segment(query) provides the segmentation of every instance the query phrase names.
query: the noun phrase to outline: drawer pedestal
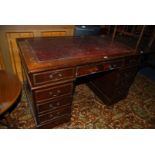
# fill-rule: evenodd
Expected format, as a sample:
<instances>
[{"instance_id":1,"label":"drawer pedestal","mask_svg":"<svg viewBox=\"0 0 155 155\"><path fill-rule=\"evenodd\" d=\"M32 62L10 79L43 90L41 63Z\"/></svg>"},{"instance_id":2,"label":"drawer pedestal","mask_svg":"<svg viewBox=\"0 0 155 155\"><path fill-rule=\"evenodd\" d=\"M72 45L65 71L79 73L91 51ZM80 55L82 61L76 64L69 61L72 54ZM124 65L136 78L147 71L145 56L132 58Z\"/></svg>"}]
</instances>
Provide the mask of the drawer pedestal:
<instances>
[{"instance_id":1,"label":"drawer pedestal","mask_svg":"<svg viewBox=\"0 0 155 155\"><path fill-rule=\"evenodd\" d=\"M136 74L138 70L138 66L140 59L140 57L136 56L134 57L129 57L125 58L123 62L121 67L114 70L109 71L101 73L102 74L98 75L89 81L88 85L94 92L105 104L110 105L115 103L121 100L122 99L126 98L126 97L128 94L129 89L134 80Z\"/></svg>"},{"instance_id":2,"label":"drawer pedestal","mask_svg":"<svg viewBox=\"0 0 155 155\"><path fill-rule=\"evenodd\" d=\"M48 71L43 72L39 73L35 73L35 75L31 74L28 74L25 70L25 72L27 76L27 81L25 85L27 97L29 100L30 106L36 123L36 127L39 128L52 128L60 124L70 121L72 108L72 102L74 78L75 77L73 69L64 69L64 73L63 74L63 70ZM54 74L59 72L61 71L62 76L67 74L67 76L66 77L56 78L54 78L54 83L53 81L49 82L49 79L44 77L47 77L47 73ZM35 84L34 81L38 81ZM36 78L35 80L32 78ZM43 82L38 82L41 81Z\"/></svg>"}]
</instances>

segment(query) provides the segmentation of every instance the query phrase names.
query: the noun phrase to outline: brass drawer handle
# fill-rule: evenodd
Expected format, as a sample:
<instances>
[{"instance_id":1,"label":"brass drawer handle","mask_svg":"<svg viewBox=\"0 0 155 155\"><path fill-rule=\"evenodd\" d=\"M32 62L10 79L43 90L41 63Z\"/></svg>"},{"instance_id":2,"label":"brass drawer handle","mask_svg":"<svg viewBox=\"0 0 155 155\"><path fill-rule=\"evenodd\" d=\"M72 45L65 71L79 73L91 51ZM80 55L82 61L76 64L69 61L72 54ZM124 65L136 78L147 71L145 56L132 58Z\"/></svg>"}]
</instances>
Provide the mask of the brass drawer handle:
<instances>
[{"instance_id":1,"label":"brass drawer handle","mask_svg":"<svg viewBox=\"0 0 155 155\"><path fill-rule=\"evenodd\" d=\"M54 75L60 77L62 77L62 74L60 73L55 73ZM49 79L53 79L54 77L53 74L50 74L49 77Z\"/></svg>"},{"instance_id":2,"label":"brass drawer handle","mask_svg":"<svg viewBox=\"0 0 155 155\"><path fill-rule=\"evenodd\" d=\"M54 114L50 114L49 117L52 118L58 117L56 115L60 116L59 115L62 113L58 111L58 113L57 111L55 115Z\"/></svg>"},{"instance_id":3,"label":"brass drawer handle","mask_svg":"<svg viewBox=\"0 0 155 155\"><path fill-rule=\"evenodd\" d=\"M112 67L115 67L113 68L117 67L117 64L113 64Z\"/></svg>"},{"instance_id":4,"label":"brass drawer handle","mask_svg":"<svg viewBox=\"0 0 155 155\"><path fill-rule=\"evenodd\" d=\"M109 70L111 70L115 69L115 65L110 65L109 68Z\"/></svg>"},{"instance_id":5,"label":"brass drawer handle","mask_svg":"<svg viewBox=\"0 0 155 155\"><path fill-rule=\"evenodd\" d=\"M54 93L53 96L54 97L55 97L59 95L60 93L61 95L61 91L59 90L57 90L55 95Z\"/></svg>"},{"instance_id":6,"label":"brass drawer handle","mask_svg":"<svg viewBox=\"0 0 155 155\"><path fill-rule=\"evenodd\" d=\"M99 71L98 67L96 67L91 69L90 70L91 75L92 74L98 72Z\"/></svg>"},{"instance_id":7,"label":"brass drawer handle","mask_svg":"<svg viewBox=\"0 0 155 155\"><path fill-rule=\"evenodd\" d=\"M58 102L57 101L56 106L60 106L60 102Z\"/></svg>"},{"instance_id":8,"label":"brass drawer handle","mask_svg":"<svg viewBox=\"0 0 155 155\"><path fill-rule=\"evenodd\" d=\"M51 73L49 76L49 79L52 79L53 77L53 75Z\"/></svg>"},{"instance_id":9,"label":"brass drawer handle","mask_svg":"<svg viewBox=\"0 0 155 155\"><path fill-rule=\"evenodd\" d=\"M61 90L57 90L57 94L60 94L61 92Z\"/></svg>"},{"instance_id":10,"label":"brass drawer handle","mask_svg":"<svg viewBox=\"0 0 155 155\"><path fill-rule=\"evenodd\" d=\"M60 73L57 75L60 77L62 77L62 74Z\"/></svg>"},{"instance_id":11,"label":"brass drawer handle","mask_svg":"<svg viewBox=\"0 0 155 155\"><path fill-rule=\"evenodd\" d=\"M53 104L49 104L49 107L52 108L56 108L58 106L60 106L60 102L57 102L55 105L55 106Z\"/></svg>"},{"instance_id":12,"label":"brass drawer handle","mask_svg":"<svg viewBox=\"0 0 155 155\"><path fill-rule=\"evenodd\" d=\"M53 92L50 91L49 94L50 96L53 95Z\"/></svg>"},{"instance_id":13,"label":"brass drawer handle","mask_svg":"<svg viewBox=\"0 0 155 155\"><path fill-rule=\"evenodd\" d=\"M49 115L50 118L54 118L54 115L52 114Z\"/></svg>"},{"instance_id":14,"label":"brass drawer handle","mask_svg":"<svg viewBox=\"0 0 155 155\"><path fill-rule=\"evenodd\" d=\"M49 107L52 108L54 107L53 104L49 104Z\"/></svg>"}]
</instances>

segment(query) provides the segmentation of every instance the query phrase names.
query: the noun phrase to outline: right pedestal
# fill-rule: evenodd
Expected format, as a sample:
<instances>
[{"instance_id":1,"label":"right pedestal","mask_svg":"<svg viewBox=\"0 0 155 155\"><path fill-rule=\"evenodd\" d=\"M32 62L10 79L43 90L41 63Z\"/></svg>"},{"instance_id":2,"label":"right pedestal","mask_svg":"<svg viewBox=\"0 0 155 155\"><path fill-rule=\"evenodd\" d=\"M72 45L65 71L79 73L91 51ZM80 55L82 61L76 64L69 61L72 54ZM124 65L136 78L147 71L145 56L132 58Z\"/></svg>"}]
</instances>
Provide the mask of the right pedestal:
<instances>
[{"instance_id":1,"label":"right pedestal","mask_svg":"<svg viewBox=\"0 0 155 155\"><path fill-rule=\"evenodd\" d=\"M124 67L122 67L118 69L105 72L98 75L94 78L89 81L88 85L94 92L105 104L110 105L115 103L122 99L124 99L128 94L129 89L134 80L136 74L138 69L138 60L140 59L136 59L135 63L131 63L130 60L134 60L133 59L129 58L124 61ZM128 63L130 62L130 64Z\"/></svg>"}]
</instances>

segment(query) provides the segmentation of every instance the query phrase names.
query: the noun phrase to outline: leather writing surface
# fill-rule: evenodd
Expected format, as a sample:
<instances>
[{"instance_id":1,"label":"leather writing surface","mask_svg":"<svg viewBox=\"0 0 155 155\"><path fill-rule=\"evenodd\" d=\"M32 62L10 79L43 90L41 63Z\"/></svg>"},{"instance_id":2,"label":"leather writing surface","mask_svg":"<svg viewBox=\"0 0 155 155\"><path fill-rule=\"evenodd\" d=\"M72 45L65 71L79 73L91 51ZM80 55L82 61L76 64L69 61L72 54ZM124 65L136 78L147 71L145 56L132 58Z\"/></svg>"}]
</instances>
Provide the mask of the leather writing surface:
<instances>
[{"instance_id":1,"label":"leather writing surface","mask_svg":"<svg viewBox=\"0 0 155 155\"><path fill-rule=\"evenodd\" d=\"M54 37L52 38L41 38L31 39L27 39L27 42L31 48L33 53L38 60L40 61L44 61L62 59L72 59L88 57L101 56L106 56L111 57L124 54L131 53L131 49L125 45L117 42L112 42L109 40L105 39L101 37Z\"/></svg>"}]
</instances>

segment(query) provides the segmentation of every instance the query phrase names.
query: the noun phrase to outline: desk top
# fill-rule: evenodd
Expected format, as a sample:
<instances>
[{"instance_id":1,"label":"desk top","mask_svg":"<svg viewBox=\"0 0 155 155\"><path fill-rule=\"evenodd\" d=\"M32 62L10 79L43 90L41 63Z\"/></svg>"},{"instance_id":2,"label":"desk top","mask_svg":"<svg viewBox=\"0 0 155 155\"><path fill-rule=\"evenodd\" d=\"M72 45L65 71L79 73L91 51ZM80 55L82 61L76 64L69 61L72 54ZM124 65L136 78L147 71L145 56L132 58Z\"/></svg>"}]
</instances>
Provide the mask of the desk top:
<instances>
[{"instance_id":1,"label":"desk top","mask_svg":"<svg viewBox=\"0 0 155 155\"><path fill-rule=\"evenodd\" d=\"M87 63L102 61L104 59L108 60L113 58L125 56L129 55L133 55L136 53L135 50L122 43L114 41L113 42L109 39L102 37L90 37L86 36L88 37L63 37L41 38L35 38L21 39L17 40L17 42L21 51L21 55L27 65L29 71L34 71L44 69L48 69L49 67L55 69L55 68L68 67L75 66Z\"/></svg>"}]
</instances>

